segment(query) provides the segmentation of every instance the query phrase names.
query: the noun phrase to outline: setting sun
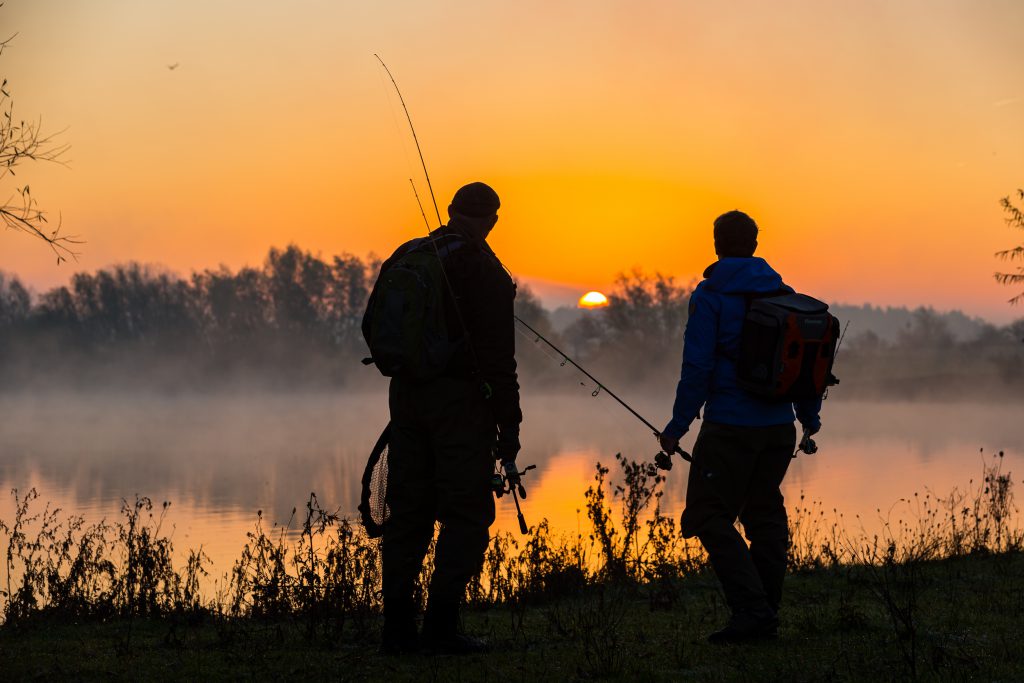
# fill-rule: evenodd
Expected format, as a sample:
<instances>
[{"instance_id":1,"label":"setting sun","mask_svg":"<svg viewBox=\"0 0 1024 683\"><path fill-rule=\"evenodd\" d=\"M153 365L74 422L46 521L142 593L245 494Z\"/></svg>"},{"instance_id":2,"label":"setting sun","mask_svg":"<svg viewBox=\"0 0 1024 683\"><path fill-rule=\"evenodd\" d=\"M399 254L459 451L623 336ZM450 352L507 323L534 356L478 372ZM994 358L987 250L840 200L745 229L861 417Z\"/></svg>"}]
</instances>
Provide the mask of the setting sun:
<instances>
[{"instance_id":1,"label":"setting sun","mask_svg":"<svg viewBox=\"0 0 1024 683\"><path fill-rule=\"evenodd\" d=\"M590 291L583 295L579 300L578 304L580 308L596 308L603 307L608 305L608 298L603 294L596 291Z\"/></svg>"}]
</instances>

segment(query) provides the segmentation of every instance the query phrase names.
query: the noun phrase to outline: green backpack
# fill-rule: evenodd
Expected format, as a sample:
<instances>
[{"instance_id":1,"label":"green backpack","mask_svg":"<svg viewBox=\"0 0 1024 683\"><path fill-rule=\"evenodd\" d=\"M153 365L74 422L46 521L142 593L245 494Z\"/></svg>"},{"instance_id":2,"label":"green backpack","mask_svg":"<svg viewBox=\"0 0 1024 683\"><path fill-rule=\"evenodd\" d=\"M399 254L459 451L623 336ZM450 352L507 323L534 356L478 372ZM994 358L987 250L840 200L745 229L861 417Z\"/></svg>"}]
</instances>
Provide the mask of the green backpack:
<instances>
[{"instance_id":1,"label":"green backpack","mask_svg":"<svg viewBox=\"0 0 1024 683\"><path fill-rule=\"evenodd\" d=\"M449 339L445 311L445 294L447 287L442 260L465 243L456 234L420 238L411 242L409 248L388 268L379 275L368 303L364 333L372 357L365 363L373 362L384 376L424 379L436 377L442 373L460 344Z\"/></svg>"}]
</instances>

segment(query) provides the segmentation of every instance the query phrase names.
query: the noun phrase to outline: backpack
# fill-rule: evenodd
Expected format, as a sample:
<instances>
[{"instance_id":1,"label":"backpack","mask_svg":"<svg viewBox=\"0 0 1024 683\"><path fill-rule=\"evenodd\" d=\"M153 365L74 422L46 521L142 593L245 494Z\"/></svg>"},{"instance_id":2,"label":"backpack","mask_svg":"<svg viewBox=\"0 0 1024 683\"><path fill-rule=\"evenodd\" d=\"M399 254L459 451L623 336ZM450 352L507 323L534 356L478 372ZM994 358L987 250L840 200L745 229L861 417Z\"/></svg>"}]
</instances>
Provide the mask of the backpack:
<instances>
[{"instance_id":1,"label":"backpack","mask_svg":"<svg viewBox=\"0 0 1024 683\"><path fill-rule=\"evenodd\" d=\"M747 295L747 309L742 328L736 364L737 383L741 388L758 397L779 402L790 402L823 397L829 386L839 383L832 370L839 334L839 320L829 313L827 304L809 296L796 293L775 292L768 294Z\"/></svg>"},{"instance_id":2,"label":"backpack","mask_svg":"<svg viewBox=\"0 0 1024 683\"><path fill-rule=\"evenodd\" d=\"M426 379L440 376L460 344L449 339L445 311L446 283L442 260L465 243L456 235L441 235L421 238L411 242L408 249L380 274L372 292L365 315L364 335L372 357L363 362L373 362L384 376Z\"/></svg>"}]
</instances>

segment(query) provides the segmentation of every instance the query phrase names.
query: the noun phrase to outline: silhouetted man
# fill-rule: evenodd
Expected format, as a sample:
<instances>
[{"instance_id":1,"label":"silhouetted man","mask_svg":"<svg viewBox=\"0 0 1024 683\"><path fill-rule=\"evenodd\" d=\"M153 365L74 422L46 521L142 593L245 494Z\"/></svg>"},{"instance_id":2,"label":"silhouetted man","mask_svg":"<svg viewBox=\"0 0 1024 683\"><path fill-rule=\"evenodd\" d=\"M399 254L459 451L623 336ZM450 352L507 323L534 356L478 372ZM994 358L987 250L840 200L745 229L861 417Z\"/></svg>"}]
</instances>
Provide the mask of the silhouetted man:
<instances>
[{"instance_id":1,"label":"silhouetted man","mask_svg":"<svg viewBox=\"0 0 1024 683\"><path fill-rule=\"evenodd\" d=\"M718 261L708 267L690 299L681 374L673 409L673 416L661 436L661 446L671 453L703 407L703 423L694 447L681 530L685 538L698 536L720 581L732 614L726 627L708 636L711 642L732 642L776 636L789 539L786 510L780 488L796 446L794 415L811 434L820 430L820 399L796 403L771 402L747 393L736 384L736 364L741 332L750 295L792 291L763 259L754 257L758 232L757 224L743 212L730 211L714 221L714 242ZM749 549L734 525L738 516L750 545Z\"/></svg>"},{"instance_id":2,"label":"silhouetted man","mask_svg":"<svg viewBox=\"0 0 1024 683\"><path fill-rule=\"evenodd\" d=\"M490 484L496 458L513 461L518 451L521 416L515 356L513 306L515 284L485 240L498 220L499 198L492 188L477 181L458 189L448 209L450 223L433 232L434 244L425 246L423 238L404 244L382 266L378 281L409 249L430 249L439 244L445 276L445 322L448 338L457 341L457 349L438 377L420 381L399 376L391 378L389 401L391 420L386 501L391 511L382 536L384 623L382 650L399 654L417 648L415 585L437 521L441 524L435 551L433 576L430 581L421 644L437 652L464 653L484 650L486 643L459 633L459 609L469 579L480 571L496 511Z\"/></svg>"}]
</instances>

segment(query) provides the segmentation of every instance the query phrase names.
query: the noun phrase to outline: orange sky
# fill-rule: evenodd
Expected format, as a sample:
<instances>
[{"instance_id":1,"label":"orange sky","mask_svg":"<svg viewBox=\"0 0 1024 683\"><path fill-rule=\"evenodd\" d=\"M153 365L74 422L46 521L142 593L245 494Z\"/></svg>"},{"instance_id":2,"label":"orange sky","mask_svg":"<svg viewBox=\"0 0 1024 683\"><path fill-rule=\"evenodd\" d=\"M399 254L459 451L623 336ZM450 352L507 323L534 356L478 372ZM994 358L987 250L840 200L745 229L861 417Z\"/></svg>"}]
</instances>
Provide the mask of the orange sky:
<instances>
[{"instance_id":1,"label":"orange sky","mask_svg":"<svg viewBox=\"0 0 1024 683\"><path fill-rule=\"evenodd\" d=\"M87 238L79 264L57 268L44 246L16 233L0 233L0 270L15 272L38 288L65 281L74 268L91 269L132 259L178 271L260 262L269 247L294 242L319 254L385 252L424 229L407 180L412 175L425 193L409 133L373 53L380 52L397 78L413 114L442 207L462 182L485 179L503 196L501 220L491 242L513 272L528 281L562 283L582 291L607 288L618 272L637 266L690 279L713 259L709 223L721 211L742 207L762 225L761 253L797 288L831 300L960 308L1001 321L1024 314L1003 303L1013 292L992 283L993 252L1021 241L1003 222L997 199L1024 185L1023 3L1006 1L694 2L642 1L392 2L220 0L9 0L0 10L0 32L19 34L0 60L21 117L41 117L50 130L67 127L70 167L24 167L18 176L47 208L61 213L67 230Z\"/></svg>"}]
</instances>

